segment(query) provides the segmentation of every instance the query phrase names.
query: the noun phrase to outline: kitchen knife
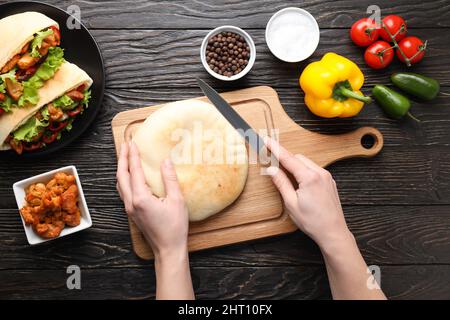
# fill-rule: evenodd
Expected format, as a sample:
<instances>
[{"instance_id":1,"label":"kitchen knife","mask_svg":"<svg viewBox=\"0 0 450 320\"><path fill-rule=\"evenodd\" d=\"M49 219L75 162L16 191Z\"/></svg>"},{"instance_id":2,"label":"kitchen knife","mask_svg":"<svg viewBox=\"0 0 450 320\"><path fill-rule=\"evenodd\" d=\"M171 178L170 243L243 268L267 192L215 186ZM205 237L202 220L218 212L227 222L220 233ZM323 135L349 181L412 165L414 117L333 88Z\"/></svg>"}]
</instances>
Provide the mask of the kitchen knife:
<instances>
[{"instance_id":1,"label":"kitchen knife","mask_svg":"<svg viewBox=\"0 0 450 320\"><path fill-rule=\"evenodd\" d=\"M198 85L206 96L218 110L230 123L244 138L254 150L258 153L266 146L263 140L235 110L231 107L229 103L220 96L218 92L217 92L202 80L197 78Z\"/></svg>"}]
</instances>

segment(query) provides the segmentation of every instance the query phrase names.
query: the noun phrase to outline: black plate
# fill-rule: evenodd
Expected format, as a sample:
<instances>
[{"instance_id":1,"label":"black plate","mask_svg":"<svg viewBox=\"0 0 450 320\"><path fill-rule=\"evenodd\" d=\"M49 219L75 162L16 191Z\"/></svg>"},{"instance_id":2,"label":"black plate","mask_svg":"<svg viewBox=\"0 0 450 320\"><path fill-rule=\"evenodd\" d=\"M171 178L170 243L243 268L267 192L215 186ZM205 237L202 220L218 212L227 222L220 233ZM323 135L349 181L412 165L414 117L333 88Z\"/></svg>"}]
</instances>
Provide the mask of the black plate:
<instances>
[{"instance_id":1,"label":"black plate","mask_svg":"<svg viewBox=\"0 0 450 320\"><path fill-rule=\"evenodd\" d=\"M95 119L97 114L101 107L104 92L105 82L105 74L103 60L100 51L96 42L85 26L80 23L81 28L72 30L68 29L66 22L70 15L66 12L56 7L46 4L38 2L23 2L14 2L0 5L0 19L10 15L30 11L35 11L46 15L59 23L61 34L61 46L65 51L65 59L69 62L74 63L87 72L93 80L93 85L91 86L92 96L88 107L83 114L78 116L73 123L73 129L69 132L64 132L60 140L53 143L40 150L32 152L25 152L19 156L12 150L0 152L0 157L11 156L18 158L25 158L44 156L59 150L71 143L85 131Z\"/></svg>"}]
</instances>

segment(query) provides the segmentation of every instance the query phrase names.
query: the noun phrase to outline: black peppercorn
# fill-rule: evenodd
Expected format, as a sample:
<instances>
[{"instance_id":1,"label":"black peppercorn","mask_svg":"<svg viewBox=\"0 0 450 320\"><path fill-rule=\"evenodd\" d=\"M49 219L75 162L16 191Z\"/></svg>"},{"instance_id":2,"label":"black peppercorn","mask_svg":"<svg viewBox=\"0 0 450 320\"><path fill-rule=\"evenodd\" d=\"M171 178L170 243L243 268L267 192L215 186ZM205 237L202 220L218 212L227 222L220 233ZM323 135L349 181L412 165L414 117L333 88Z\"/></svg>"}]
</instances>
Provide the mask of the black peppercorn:
<instances>
[{"instance_id":1,"label":"black peppercorn","mask_svg":"<svg viewBox=\"0 0 450 320\"><path fill-rule=\"evenodd\" d=\"M205 55L209 68L218 74L225 76L230 77L239 73L247 67L250 49L244 38L236 33L230 32L223 32L208 39Z\"/></svg>"}]
</instances>

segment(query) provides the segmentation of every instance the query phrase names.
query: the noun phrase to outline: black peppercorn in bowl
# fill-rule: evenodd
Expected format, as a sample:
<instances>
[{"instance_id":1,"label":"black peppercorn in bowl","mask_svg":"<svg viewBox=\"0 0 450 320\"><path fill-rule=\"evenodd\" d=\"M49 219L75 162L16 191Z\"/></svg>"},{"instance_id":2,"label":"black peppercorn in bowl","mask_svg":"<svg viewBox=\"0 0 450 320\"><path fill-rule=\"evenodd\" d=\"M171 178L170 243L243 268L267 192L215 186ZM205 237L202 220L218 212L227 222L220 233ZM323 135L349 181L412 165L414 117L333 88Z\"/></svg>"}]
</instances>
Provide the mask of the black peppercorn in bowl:
<instances>
[{"instance_id":1,"label":"black peppercorn in bowl","mask_svg":"<svg viewBox=\"0 0 450 320\"><path fill-rule=\"evenodd\" d=\"M209 32L202 42L200 53L200 57L203 65L208 73L218 79L226 81L231 81L239 79L246 75L251 69L255 61L256 55L256 50L254 42L247 32L235 26L221 26Z\"/></svg>"}]
</instances>

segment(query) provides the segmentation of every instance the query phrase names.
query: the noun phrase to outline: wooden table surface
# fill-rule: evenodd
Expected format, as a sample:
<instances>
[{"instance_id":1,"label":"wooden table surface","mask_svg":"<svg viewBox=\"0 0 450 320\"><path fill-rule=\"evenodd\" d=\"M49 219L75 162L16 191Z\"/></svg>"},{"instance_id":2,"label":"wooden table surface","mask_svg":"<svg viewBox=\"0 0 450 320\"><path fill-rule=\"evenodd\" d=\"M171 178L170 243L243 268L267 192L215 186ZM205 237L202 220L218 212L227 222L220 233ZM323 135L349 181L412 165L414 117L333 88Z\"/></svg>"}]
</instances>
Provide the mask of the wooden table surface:
<instances>
[{"instance_id":1,"label":"wooden table surface","mask_svg":"<svg viewBox=\"0 0 450 320\"><path fill-rule=\"evenodd\" d=\"M384 71L372 71L363 63L363 50L353 46L347 35L350 25L364 14L370 0L324 1L285 1L263 0L231 1L61 1L49 1L63 10L74 3L80 7L82 20L95 36L105 60L107 79L104 103L96 122L81 138L61 152L38 161L10 162L0 159L0 298L33 298L142 299L155 297L154 263L139 260L132 251L126 214L115 188L116 161L110 123L116 113L134 108L200 96L194 77L201 77L222 91L268 84L276 89L287 112L296 122L311 130L327 133L343 132L367 125L377 127L385 136L385 146L380 155L372 159L356 159L339 162L329 168L337 182L347 221L368 264L381 267L381 285L389 299L450 298L450 2L446 0L429 1L417 0L377 1L384 15L395 13L406 18L410 33L429 40L429 48L424 61L410 69L437 78L443 87L434 103L414 103L412 111L422 121L418 124L411 121L398 122L388 119L375 104L367 105L357 118L326 120L317 118L307 111L297 82L301 71L309 61L316 60L326 52L333 51L356 61L366 76L365 93L376 83L388 83L391 72L407 69L397 61ZM331 297L322 257L318 247L300 231L287 235L195 253L190 256L196 297L204 299L256 299L326 299ZM93 220L92 229L33 248L27 243L12 191L14 181L66 165L77 165ZM244 79L230 84L213 80L201 66L198 51L203 38L211 28L227 24L242 27L253 37L257 48L256 64ZM270 54L264 39L264 28L272 13L291 5L305 8L316 18L321 29L321 40L317 51L309 60L298 64L283 63ZM81 267L81 290L68 290L66 269L70 264Z\"/></svg>"}]
</instances>

